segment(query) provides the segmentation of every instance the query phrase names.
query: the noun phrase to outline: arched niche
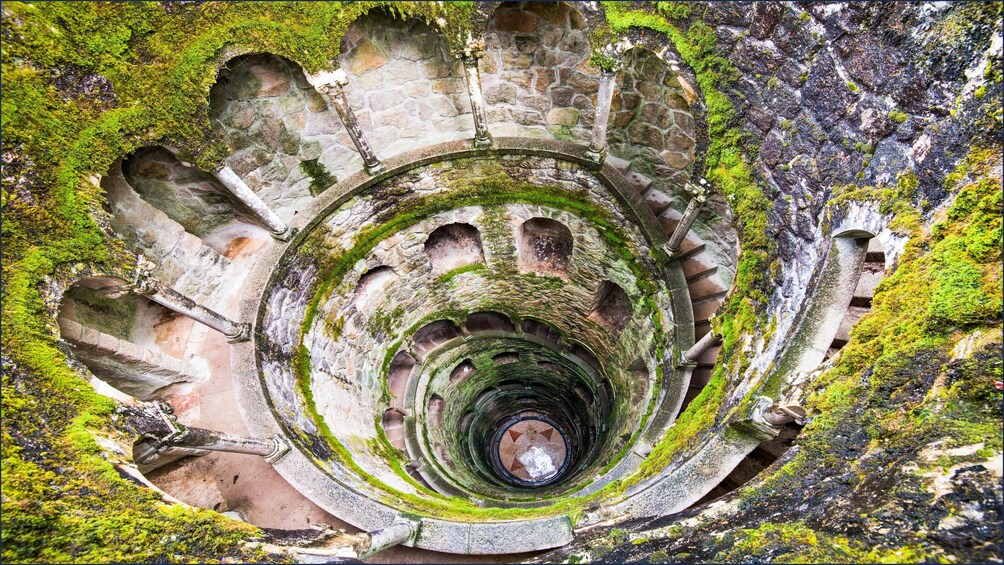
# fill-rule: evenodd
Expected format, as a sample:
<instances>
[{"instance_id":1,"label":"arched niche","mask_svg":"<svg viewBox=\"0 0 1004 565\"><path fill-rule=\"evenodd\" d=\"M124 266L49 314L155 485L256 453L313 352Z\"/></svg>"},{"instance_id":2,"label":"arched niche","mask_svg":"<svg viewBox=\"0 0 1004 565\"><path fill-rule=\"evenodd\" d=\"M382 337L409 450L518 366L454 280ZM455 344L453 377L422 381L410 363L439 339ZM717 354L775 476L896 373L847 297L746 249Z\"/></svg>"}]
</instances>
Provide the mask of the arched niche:
<instances>
[{"instance_id":1,"label":"arched niche","mask_svg":"<svg viewBox=\"0 0 1004 565\"><path fill-rule=\"evenodd\" d=\"M543 321L530 318L526 318L521 321L520 326L522 332L531 335L558 345L562 339L562 334L557 328Z\"/></svg>"},{"instance_id":2,"label":"arched niche","mask_svg":"<svg viewBox=\"0 0 1004 565\"><path fill-rule=\"evenodd\" d=\"M203 360L185 359L183 345L191 328L191 320L181 317L144 297L132 294L111 294L107 292L123 282L110 277L96 277L79 280L63 294L58 316L61 338L70 344L72 355L87 367L96 380L91 383L99 393L121 400L123 395L141 400L160 399L172 386L204 381L209 375ZM182 339L174 339L176 331Z\"/></svg>"},{"instance_id":3,"label":"arched niche","mask_svg":"<svg viewBox=\"0 0 1004 565\"><path fill-rule=\"evenodd\" d=\"M461 362L454 368L449 377L449 381L451 385L456 385L462 382L472 375L473 375L476 369L472 362L468 359Z\"/></svg>"},{"instance_id":4,"label":"arched niche","mask_svg":"<svg viewBox=\"0 0 1004 565\"><path fill-rule=\"evenodd\" d=\"M617 78L617 85L612 102L608 136L611 154L631 162L631 170L645 174L653 180L663 180L681 186L690 176L696 149L696 125L688 100L689 94L681 82L679 75L654 53L644 48L633 48L624 53L623 67Z\"/></svg>"},{"instance_id":5,"label":"arched niche","mask_svg":"<svg viewBox=\"0 0 1004 565\"><path fill-rule=\"evenodd\" d=\"M458 327L452 322L445 320L439 320L426 325L415 332L413 339L413 346L415 351L423 357L441 345L452 339L459 337L461 334Z\"/></svg>"},{"instance_id":6,"label":"arched niche","mask_svg":"<svg viewBox=\"0 0 1004 565\"><path fill-rule=\"evenodd\" d=\"M469 315L466 320L465 325L466 329L472 333L491 331L496 331L515 332L515 327L509 317L502 313L486 311L487 312L476 312Z\"/></svg>"},{"instance_id":7,"label":"arched niche","mask_svg":"<svg viewBox=\"0 0 1004 565\"><path fill-rule=\"evenodd\" d=\"M357 309L365 311L380 302L383 297L383 290L399 278L394 269L388 266L377 266L365 272L360 278L354 291L353 300L353 304Z\"/></svg>"},{"instance_id":8,"label":"arched niche","mask_svg":"<svg viewBox=\"0 0 1004 565\"><path fill-rule=\"evenodd\" d=\"M593 306L589 315L590 319L611 331L615 336L619 335L630 319L633 311L633 303L624 290L616 284L610 281L601 281L594 296Z\"/></svg>"},{"instance_id":9,"label":"arched niche","mask_svg":"<svg viewBox=\"0 0 1004 565\"><path fill-rule=\"evenodd\" d=\"M438 227L431 233L425 243L424 249L432 265L433 271L437 274L444 274L459 268L485 262L484 254L480 234L474 226L464 223L454 223Z\"/></svg>"},{"instance_id":10,"label":"arched niche","mask_svg":"<svg viewBox=\"0 0 1004 565\"><path fill-rule=\"evenodd\" d=\"M571 232L568 228L559 222L548 218L531 218L522 224L519 229L518 245L519 259L519 268L521 272L538 272L550 275L567 276L571 268L571 261L574 242Z\"/></svg>"},{"instance_id":11,"label":"arched niche","mask_svg":"<svg viewBox=\"0 0 1004 565\"><path fill-rule=\"evenodd\" d=\"M389 367L387 377L387 385L390 393L392 406L401 407L405 405L405 398L409 379L416 364L417 360L411 355L404 351L399 351L392 360Z\"/></svg>"},{"instance_id":12,"label":"arched niche","mask_svg":"<svg viewBox=\"0 0 1004 565\"><path fill-rule=\"evenodd\" d=\"M438 27L416 18L398 18L386 8L378 7L353 21L347 28L340 47L340 68L344 71L349 82L344 91L367 139L381 157L395 155L401 152L436 143L473 137L474 129L469 96L464 82L462 65L450 52L447 40Z\"/></svg>"},{"instance_id":13,"label":"arched niche","mask_svg":"<svg viewBox=\"0 0 1004 565\"><path fill-rule=\"evenodd\" d=\"M545 136L581 142L588 141L595 111L594 101L599 85L599 70L588 64L590 53L590 38L586 22L572 2L502 2L492 13L488 20L485 35L485 52L480 64L484 96L487 106L489 127L494 135Z\"/></svg>"}]
</instances>

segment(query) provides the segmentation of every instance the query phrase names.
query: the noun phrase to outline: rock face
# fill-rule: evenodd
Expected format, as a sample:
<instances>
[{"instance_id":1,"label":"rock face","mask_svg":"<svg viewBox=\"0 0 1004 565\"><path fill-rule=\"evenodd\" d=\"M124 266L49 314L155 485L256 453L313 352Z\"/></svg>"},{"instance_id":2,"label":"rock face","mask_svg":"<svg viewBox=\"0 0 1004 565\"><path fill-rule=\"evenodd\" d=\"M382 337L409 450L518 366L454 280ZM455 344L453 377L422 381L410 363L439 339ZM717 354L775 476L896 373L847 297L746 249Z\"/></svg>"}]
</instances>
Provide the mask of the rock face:
<instances>
[{"instance_id":1,"label":"rock face","mask_svg":"<svg viewBox=\"0 0 1004 565\"><path fill-rule=\"evenodd\" d=\"M263 559L241 543L257 532L213 513L164 508L144 485L150 479L169 494L202 491L201 504L260 525L296 527L339 520L371 532L358 538L468 555L559 548L536 561L740 562L999 562L1002 515L1001 363L1002 31L1000 3L563 2L437 3L4 3L3 24L3 562ZM207 455L171 478L173 459L145 478L131 463L133 437L117 433L110 401L165 398L178 408L180 426L238 433L291 448L273 458L238 461ZM139 295L167 286L255 333L238 344ZM605 159L599 140L589 152L602 68L613 89ZM486 113L491 139L475 139L471 100ZM219 183L219 170L236 173L243 203ZM136 272L149 262L159 285L142 284ZM441 560L403 550L386 561ZM350 136L334 107L357 118ZM337 556L308 546L306 560ZM262 224L293 228L273 239ZM102 430L96 447L81 426ZM372 147L364 168L357 147ZM699 180L713 181L706 201Z\"/></svg>"}]
</instances>

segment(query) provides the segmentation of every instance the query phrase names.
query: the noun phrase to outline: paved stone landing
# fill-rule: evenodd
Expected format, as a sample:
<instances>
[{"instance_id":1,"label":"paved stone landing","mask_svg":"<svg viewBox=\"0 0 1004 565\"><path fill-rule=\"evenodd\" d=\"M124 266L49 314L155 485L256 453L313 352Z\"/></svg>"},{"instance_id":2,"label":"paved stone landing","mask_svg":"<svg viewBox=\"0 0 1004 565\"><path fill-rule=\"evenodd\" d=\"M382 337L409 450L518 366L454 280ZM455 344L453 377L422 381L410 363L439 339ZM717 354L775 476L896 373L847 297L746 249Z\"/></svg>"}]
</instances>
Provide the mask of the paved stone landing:
<instances>
[{"instance_id":1,"label":"paved stone landing","mask_svg":"<svg viewBox=\"0 0 1004 565\"><path fill-rule=\"evenodd\" d=\"M561 468L567 456L567 446L563 436L550 424L542 420L532 419L525 419L514 424L504 431L498 445L498 452L501 464L515 477L524 481L535 482L542 482L552 478Z\"/></svg>"}]
</instances>

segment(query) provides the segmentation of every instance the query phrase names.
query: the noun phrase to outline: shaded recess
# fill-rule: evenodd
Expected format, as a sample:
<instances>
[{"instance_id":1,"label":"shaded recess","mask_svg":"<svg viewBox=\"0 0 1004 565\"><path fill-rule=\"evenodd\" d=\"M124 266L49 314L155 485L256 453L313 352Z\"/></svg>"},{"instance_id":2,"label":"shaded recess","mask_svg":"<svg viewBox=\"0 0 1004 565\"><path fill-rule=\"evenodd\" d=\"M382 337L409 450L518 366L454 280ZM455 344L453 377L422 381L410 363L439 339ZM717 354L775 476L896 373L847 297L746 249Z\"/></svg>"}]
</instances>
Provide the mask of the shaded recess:
<instances>
[{"instance_id":1,"label":"shaded recess","mask_svg":"<svg viewBox=\"0 0 1004 565\"><path fill-rule=\"evenodd\" d=\"M570 230L559 222L546 218L534 218L525 222L520 226L519 235L519 267L522 272L534 271L552 275L567 276L570 269L573 249L573 237Z\"/></svg>"},{"instance_id":2,"label":"shaded recess","mask_svg":"<svg viewBox=\"0 0 1004 565\"><path fill-rule=\"evenodd\" d=\"M456 223L441 226L431 233L425 243L425 251L431 261L434 272L438 274L443 274L458 268L485 262L484 254L480 235L477 229L469 224Z\"/></svg>"}]
</instances>

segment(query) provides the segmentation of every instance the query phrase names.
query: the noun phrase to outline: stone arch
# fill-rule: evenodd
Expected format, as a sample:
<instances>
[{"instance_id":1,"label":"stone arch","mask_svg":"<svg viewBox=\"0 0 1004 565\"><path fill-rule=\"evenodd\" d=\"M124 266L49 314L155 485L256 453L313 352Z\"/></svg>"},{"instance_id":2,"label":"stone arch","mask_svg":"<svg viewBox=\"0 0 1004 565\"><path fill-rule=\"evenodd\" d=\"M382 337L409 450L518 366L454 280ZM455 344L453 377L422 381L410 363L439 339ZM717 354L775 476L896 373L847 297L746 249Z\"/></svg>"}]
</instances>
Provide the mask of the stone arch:
<instances>
[{"instance_id":1,"label":"stone arch","mask_svg":"<svg viewBox=\"0 0 1004 565\"><path fill-rule=\"evenodd\" d=\"M450 375L449 379L450 385L456 385L475 373L476 368L470 359L465 359L454 368Z\"/></svg>"},{"instance_id":2,"label":"stone arch","mask_svg":"<svg viewBox=\"0 0 1004 565\"><path fill-rule=\"evenodd\" d=\"M430 260L434 273L443 274L467 266L485 263L485 258L480 233L474 226L464 223L453 223L440 226L433 231L426 240L424 247L426 253Z\"/></svg>"},{"instance_id":3,"label":"stone arch","mask_svg":"<svg viewBox=\"0 0 1004 565\"><path fill-rule=\"evenodd\" d=\"M400 408L404 406L408 382L413 369L417 363L415 357L404 351L399 351L392 360L389 367L387 375L387 383L391 398L391 406Z\"/></svg>"},{"instance_id":4,"label":"stone arch","mask_svg":"<svg viewBox=\"0 0 1004 565\"><path fill-rule=\"evenodd\" d=\"M484 312L476 312L468 315L465 324L466 329L472 333L488 331L496 331L515 332L515 327L510 318L504 314L497 312L486 311Z\"/></svg>"},{"instance_id":5,"label":"stone arch","mask_svg":"<svg viewBox=\"0 0 1004 565\"><path fill-rule=\"evenodd\" d=\"M174 153L162 146L149 146L138 149L122 159L122 175L128 184L142 199L162 212L192 235L204 239L214 230L234 221L255 224L255 220L236 199L219 182L213 175L180 160Z\"/></svg>"},{"instance_id":6,"label":"stone arch","mask_svg":"<svg viewBox=\"0 0 1004 565\"><path fill-rule=\"evenodd\" d=\"M349 80L344 92L367 139L380 156L389 156L430 144L473 137L474 129L469 96L464 82L462 65L452 52L445 35L436 24L417 17L398 18L388 8L374 8L350 23L342 40L339 66Z\"/></svg>"},{"instance_id":7,"label":"stone arch","mask_svg":"<svg viewBox=\"0 0 1004 565\"><path fill-rule=\"evenodd\" d=\"M519 258L519 268L521 272L535 271L553 275L567 277L572 265L572 256L574 240L570 230L560 222L547 218L538 218L527 219L519 228L518 246Z\"/></svg>"},{"instance_id":8,"label":"stone arch","mask_svg":"<svg viewBox=\"0 0 1004 565\"><path fill-rule=\"evenodd\" d=\"M623 56L623 67L619 74L611 106L610 124L608 132L611 154L631 162L632 168L648 174L655 179L665 179L679 186L689 180L696 151L696 125L692 115L688 92L681 84L678 73L655 53L644 48L636 47L626 51Z\"/></svg>"},{"instance_id":9,"label":"stone arch","mask_svg":"<svg viewBox=\"0 0 1004 565\"><path fill-rule=\"evenodd\" d=\"M576 7L566 2L504 2L497 5L487 20L484 34L485 50L480 65L484 95L487 106L489 127L493 134L501 136L526 135L584 142L589 138L595 110L594 105L599 82L599 69L589 65L590 49L589 31L585 19Z\"/></svg>"},{"instance_id":10,"label":"stone arch","mask_svg":"<svg viewBox=\"0 0 1004 565\"><path fill-rule=\"evenodd\" d=\"M210 123L231 153L222 160L286 223L315 196L360 167L362 163L335 112L329 111L326 100L309 84L300 65L286 58L267 53L255 52L234 56L222 67L210 92Z\"/></svg>"},{"instance_id":11,"label":"stone arch","mask_svg":"<svg viewBox=\"0 0 1004 565\"><path fill-rule=\"evenodd\" d=\"M593 306L589 315L590 319L611 331L615 336L619 335L630 319L633 311L633 303L625 291L618 284L605 280L600 283L594 296Z\"/></svg>"},{"instance_id":12,"label":"stone arch","mask_svg":"<svg viewBox=\"0 0 1004 565\"><path fill-rule=\"evenodd\" d=\"M521 321L520 326L522 332L528 334L533 335L543 340L549 341L555 344L559 344L563 338L563 334L556 328L550 324L544 321L531 318L526 318Z\"/></svg>"},{"instance_id":13,"label":"stone arch","mask_svg":"<svg viewBox=\"0 0 1004 565\"><path fill-rule=\"evenodd\" d=\"M433 423L438 428L442 428L443 417L446 406L445 400L437 394L432 394L427 405L427 410L428 416Z\"/></svg>"},{"instance_id":14,"label":"stone arch","mask_svg":"<svg viewBox=\"0 0 1004 565\"><path fill-rule=\"evenodd\" d=\"M367 309L379 301L379 295L386 286L397 280L398 276L394 269L385 265L381 265L368 270L360 277L358 282L354 291L353 300L357 309L363 310Z\"/></svg>"},{"instance_id":15,"label":"stone arch","mask_svg":"<svg viewBox=\"0 0 1004 565\"><path fill-rule=\"evenodd\" d=\"M453 322L446 320L440 320L429 323L415 332L413 339L413 349L423 357L444 343L461 335L459 328Z\"/></svg>"},{"instance_id":16,"label":"stone arch","mask_svg":"<svg viewBox=\"0 0 1004 565\"><path fill-rule=\"evenodd\" d=\"M141 296L127 293L119 296L107 292L125 282L112 277L90 277L77 280L62 296L57 319L61 337L71 345L73 355L93 374L92 384L97 391L114 398L124 395L144 401L159 398L172 386L208 379L208 372L204 361L184 359L184 352L171 347L171 341L159 339L158 326L179 321L183 326L188 321Z\"/></svg>"}]
</instances>

